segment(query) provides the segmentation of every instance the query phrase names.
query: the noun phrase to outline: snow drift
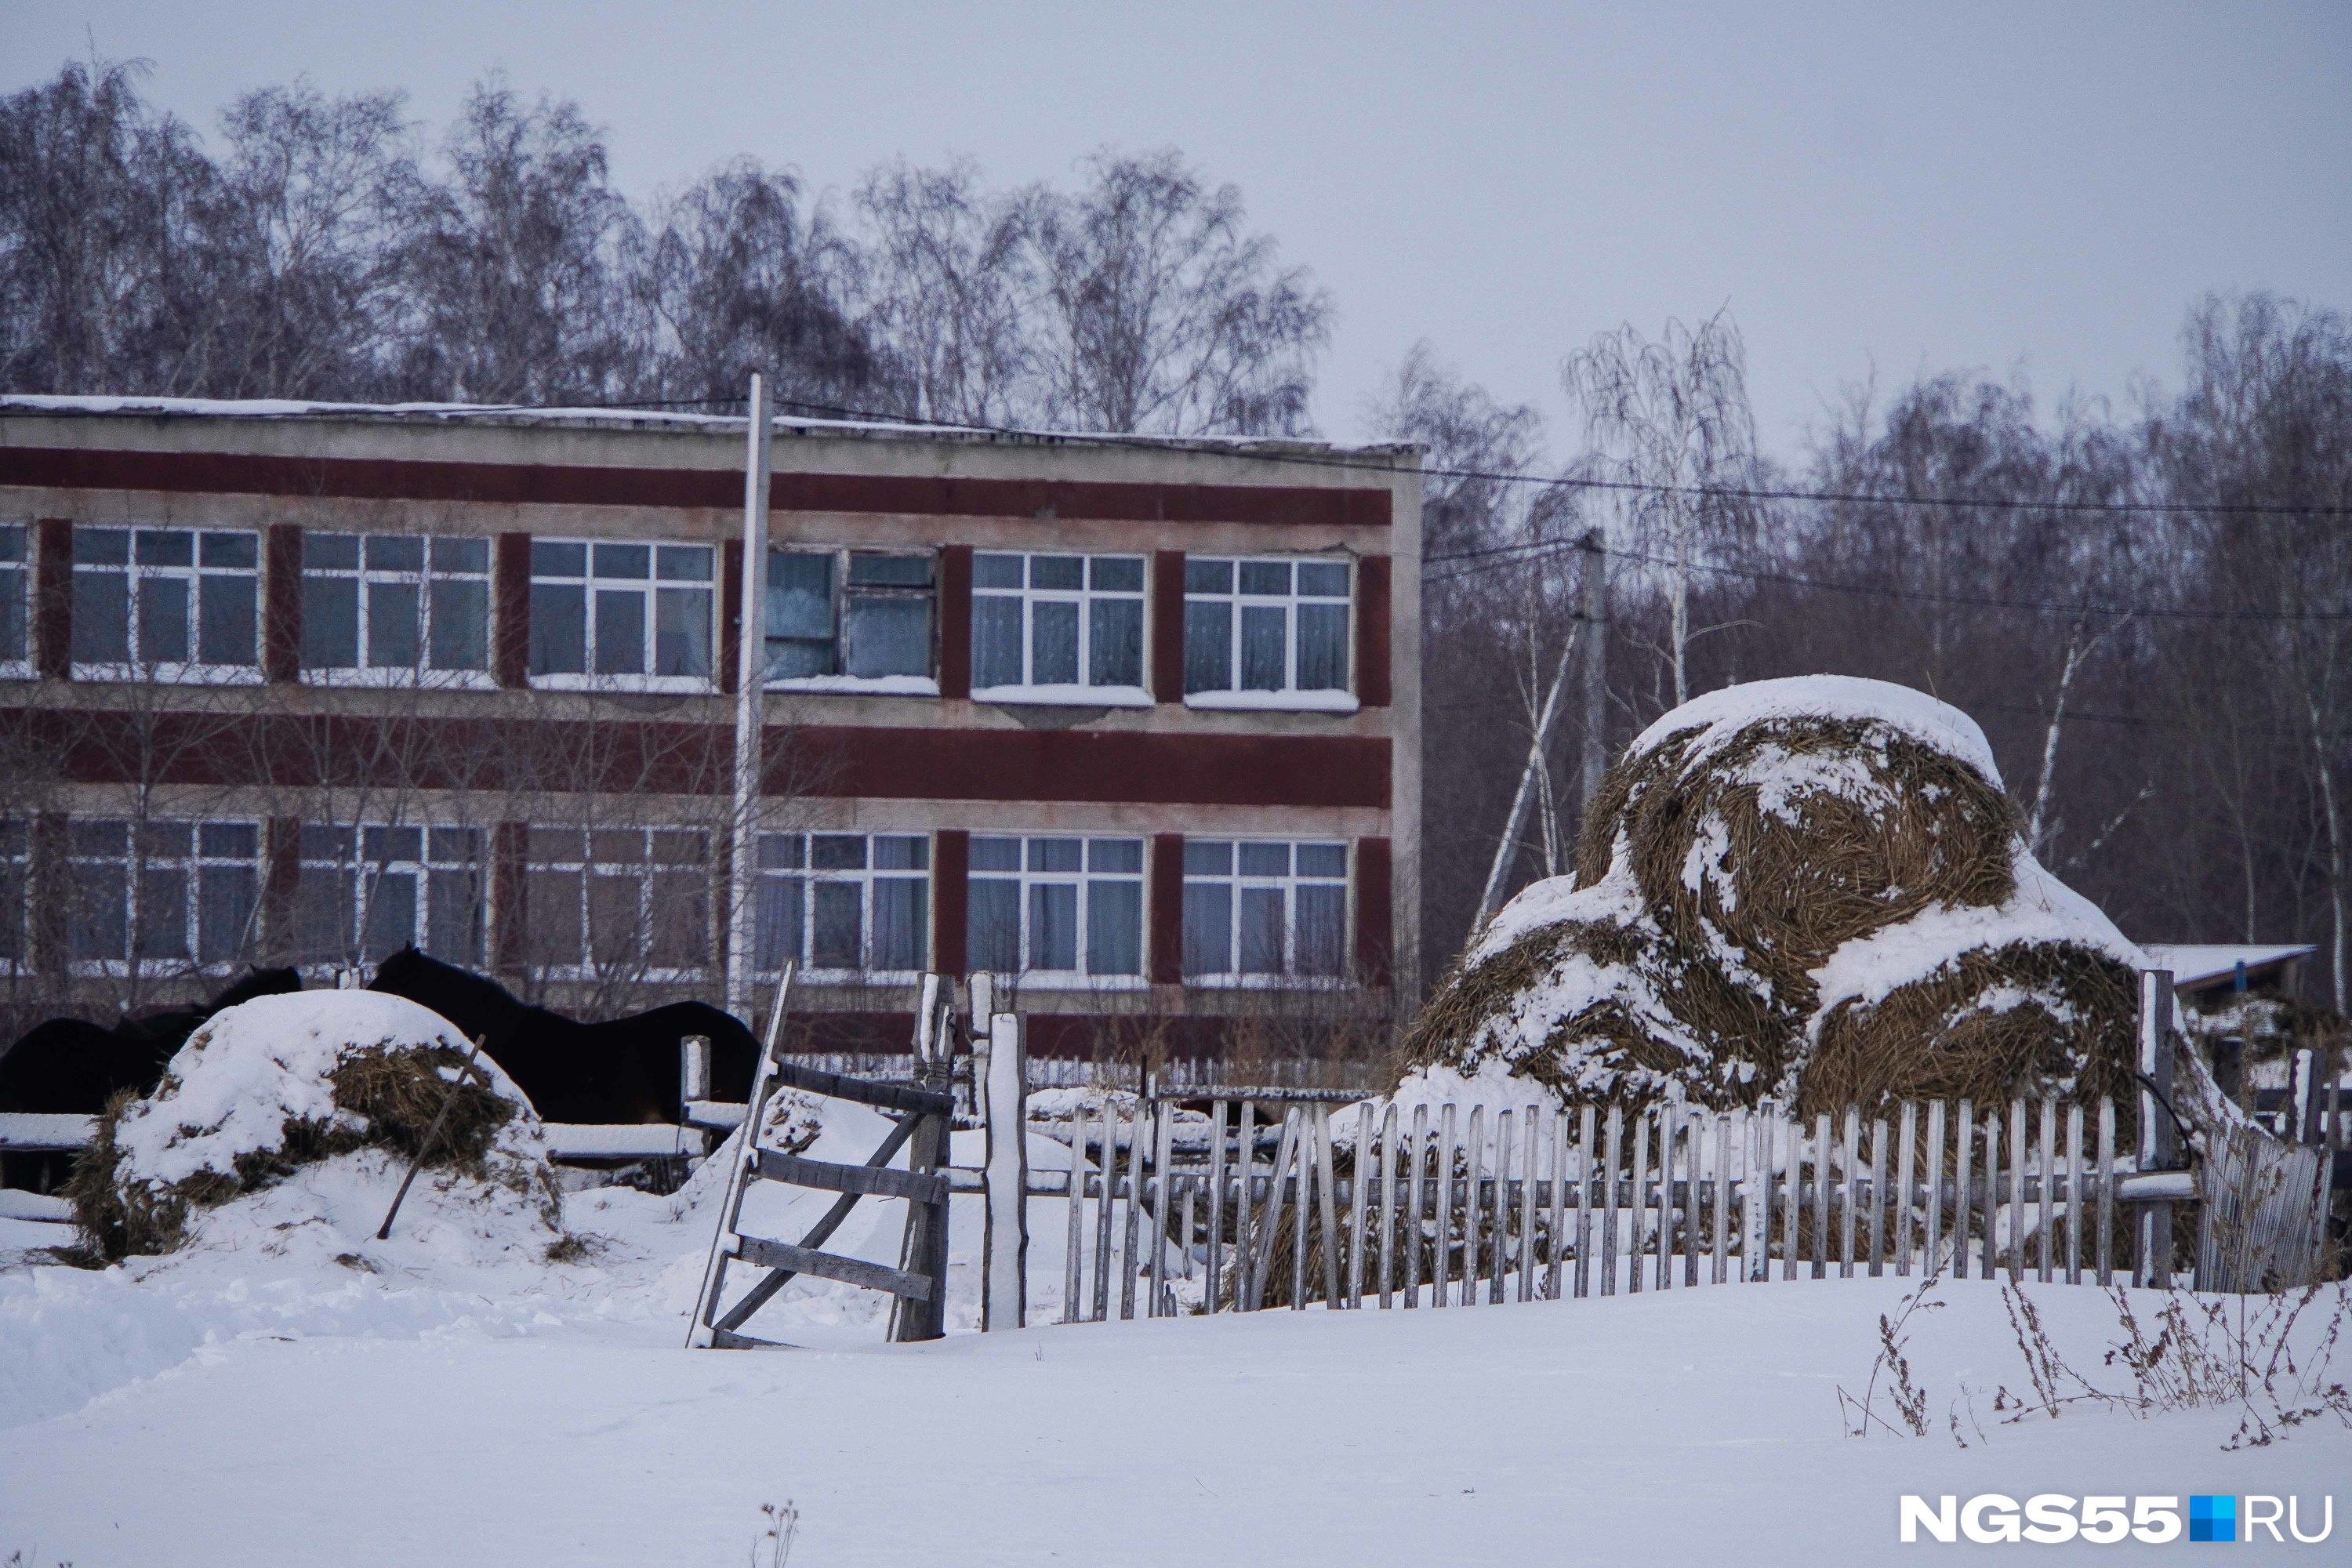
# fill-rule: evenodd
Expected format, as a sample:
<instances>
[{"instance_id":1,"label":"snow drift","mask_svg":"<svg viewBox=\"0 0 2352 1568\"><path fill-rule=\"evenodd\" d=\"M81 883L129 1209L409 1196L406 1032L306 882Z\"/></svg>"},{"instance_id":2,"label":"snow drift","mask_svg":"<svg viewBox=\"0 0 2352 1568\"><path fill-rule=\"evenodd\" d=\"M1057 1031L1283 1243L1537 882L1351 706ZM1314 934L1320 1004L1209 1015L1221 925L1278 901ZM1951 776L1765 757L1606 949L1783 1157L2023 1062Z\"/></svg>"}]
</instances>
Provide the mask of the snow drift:
<instances>
[{"instance_id":1,"label":"snow drift","mask_svg":"<svg viewBox=\"0 0 2352 1568\"><path fill-rule=\"evenodd\" d=\"M324 991L259 997L207 1019L173 1058L151 1097L121 1099L102 1115L68 1188L87 1250L105 1259L173 1250L185 1242L192 1216L280 1183L302 1168L373 1150L412 1158L447 1104L425 1165L520 1205L551 1238L559 1234L556 1188L539 1121L520 1090L486 1057L466 1068L467 1045L442 1017L405 999L367 991Z\"/></svg>"},{"instance_id":2,"label":"snow drift","mask_svg":"<svg viewBox=\"0 0 2352 1568\"><path fill-rule=\"evenodd\" d=\"M1982 732L1962 711L1900 686L1844 677L1755 682L1708 694L1666 714L1632 743L1590 805L1575 874L1529 886L1477 934L1407 1036L1404 1099L1476 1079L1483 1091L1529 1079L1562 1104L1685 1102L1726 1109L1770 1097L1804 1113L1933 1096L2129 1098L2140 953L2096 909L2042 868L2027 850Z\"/></svg>"}]
</instances>

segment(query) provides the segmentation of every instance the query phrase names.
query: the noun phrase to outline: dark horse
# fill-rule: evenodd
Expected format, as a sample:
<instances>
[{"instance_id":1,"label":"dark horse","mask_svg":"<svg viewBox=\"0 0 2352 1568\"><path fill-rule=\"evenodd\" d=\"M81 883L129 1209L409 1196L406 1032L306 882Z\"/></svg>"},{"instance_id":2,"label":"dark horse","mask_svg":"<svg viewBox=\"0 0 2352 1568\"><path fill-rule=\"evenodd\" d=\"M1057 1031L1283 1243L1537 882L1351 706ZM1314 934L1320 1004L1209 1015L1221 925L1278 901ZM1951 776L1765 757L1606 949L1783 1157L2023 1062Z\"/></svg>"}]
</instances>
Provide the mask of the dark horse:
<instances>
[{"instance_id":1,"label":"dark horse","mask_svg":"<svg viewBox=\"0 0 2352 1568\"><path fill-rule=\"evenodd\" d=\"M757 1046L748 1028L732 1016L705 1003L680 1002L608 1022L583 1023L524 1003L493 980L431 958L411 946L383 960L369 988L412 1000L440 1015L468 1038L482 1040L484 1051L521 1088L543 1120L561 1122L602 1123L678 1121L684 1114L679 1041L687 1036L707 1036L712 1042L711 1095L719 1100L748 1100Z\"/></svg>"},{"instance_id":2,"label":"dark horse","mask_svg":"<svg viewBox=\"0 0 2352 1568\"><path fill-rule=\"evenodd\" d=\"M110 1028L78 1018L53 1018L33 1027L0 1055L0 1110L97 1115L115 1093L127 1088L146 1095L154 1089L167 1064L201 1024L216 1013L257 996L300 991L301 978L293 968L253 969L206 1004L126 1016ZM46 1189L60 1177L70 1158L59 1154L0 1155L0 1184Z\"/></svg>"}]
</instances>

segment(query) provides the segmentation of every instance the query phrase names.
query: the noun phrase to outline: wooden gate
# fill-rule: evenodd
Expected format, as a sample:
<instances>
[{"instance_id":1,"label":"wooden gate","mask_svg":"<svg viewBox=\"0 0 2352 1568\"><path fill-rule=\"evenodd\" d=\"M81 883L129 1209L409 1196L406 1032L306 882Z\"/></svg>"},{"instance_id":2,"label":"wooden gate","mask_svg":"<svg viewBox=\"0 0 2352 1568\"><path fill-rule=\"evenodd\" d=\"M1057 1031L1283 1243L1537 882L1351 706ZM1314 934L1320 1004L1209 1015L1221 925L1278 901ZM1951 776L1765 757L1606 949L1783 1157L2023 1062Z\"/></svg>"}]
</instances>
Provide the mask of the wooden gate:
<instances>
[{"instance_id":1,"label":"wooden gate","mask_svg":"<svg viewBox=\"0 0 2352 1568\"><path fill-rule=\"evenodd\" d=\"M939 976L926 976L917 1019L914 1084L874 1082L781 1061L777 1057L794 970L789 963L780 984L739 1144L734 1144L720 1211L688 1335L688 1348L761 1348L779 1343L741 1332L742 1326L793 1278L805 1275L888 1293L894 1300L891 1337L901 1342L939 1338L943 1331L949 1225L949 1179L942 1171L953 1104L949 1089L952 1018ZM895 1126L862 1164L817 1161L758 1146L769 1100L778 1087L873 1107L897 1115ZM743 1234L739 1226L745 1195L752 1181L770 1181L841 1194L796 1243ZM822 1251L823 1246L865 1196L909 1203L899 1266L895 1268ZM721 1310L728 1265L736 1260L769 1270L733 1305ZM908 1170L889 1168L900 1148L909 1148Z\"/></svg>"}]
</instances>

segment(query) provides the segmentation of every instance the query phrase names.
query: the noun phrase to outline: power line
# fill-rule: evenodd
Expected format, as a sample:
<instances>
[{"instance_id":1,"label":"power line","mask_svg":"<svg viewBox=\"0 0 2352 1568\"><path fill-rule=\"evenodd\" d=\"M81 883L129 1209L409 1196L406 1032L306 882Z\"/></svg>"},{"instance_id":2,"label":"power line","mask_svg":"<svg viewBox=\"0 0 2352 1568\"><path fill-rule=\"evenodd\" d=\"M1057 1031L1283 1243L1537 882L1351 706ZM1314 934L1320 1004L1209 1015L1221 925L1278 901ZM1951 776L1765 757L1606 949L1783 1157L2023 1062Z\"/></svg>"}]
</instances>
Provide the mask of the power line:
<instances>
[{"instance_id":1,"label":"power line","mask_svg":"<svg viewBox=\"0 0 2352 1568\"><path fill-rule=\"evenodd\" d=\"M1806 577L1796 574L1693 562L1689 570L1775 584L1879 598L1973 608L2105 618L2137 617L2225 622L2272 623L2332 622L2352 620L2352 611L2295 613L2136 605L2104 605L2077 601L2009 599L1985 595L1928 593L1884 585ZM1476 573L1589 548L1575 540L1482 550L1434 553L1424 558L1428 563L1473 562L1454 571L1427 574L1424 584L1449 582ZM1640 552L1601 546L1601 552L1615 559L1650 566L1669 567L1676 563Z\"/></svg>"},{"instance_id":2,"label":"power line","mask_svg":"<svg viewBox=\"0 0 2352 1568\"><path fill-rule=\"evenodd\" d=\"M1607 492L1676 496L1705 500L1748 501L1769 500L2064 514L2352 517L2352 503L2246 503L2181 501L2113 502L2079 500L2024 500L1959 496L1895 495L1863 491L1815 490L1789 487L1692 486L1638 480L1423 465L1413 470L1424 477ZM942 419L778 397L775 406L833 419L1162 452L1187 437L1151 437L1105 432L1056 432ZM1391 475L1399 471L1395 466L1336 453L1260 450L1248 452L1253 460ZM740 396L532 405L501 405L499 410L552 411L566 407L608 409L740 405L746 400ZM1208 441L1277 440L1282 437L1209 437Z\"/></svg>"}]
</instances>

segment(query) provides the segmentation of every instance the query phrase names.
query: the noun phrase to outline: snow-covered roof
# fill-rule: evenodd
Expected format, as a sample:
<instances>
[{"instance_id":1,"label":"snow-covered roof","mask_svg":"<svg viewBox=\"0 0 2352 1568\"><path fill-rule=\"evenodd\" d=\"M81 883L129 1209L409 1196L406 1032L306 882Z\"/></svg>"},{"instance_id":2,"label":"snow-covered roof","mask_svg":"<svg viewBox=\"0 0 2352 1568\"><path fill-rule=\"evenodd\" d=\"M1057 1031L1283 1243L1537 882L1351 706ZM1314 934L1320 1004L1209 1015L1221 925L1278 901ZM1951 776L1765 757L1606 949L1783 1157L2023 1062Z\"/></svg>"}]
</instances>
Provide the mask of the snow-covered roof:
<instances>
[{"instance_id":1,"label":"snow-covered roof","mask_svg":"<svg viewBox=\"0 0 2352 1568\"><path fill-rule=\"evenodd\" d=\"M646 407L548 407L522 405L443 403L367 404L276 399L215 399L128 395L67 395L0 393L0 415L14 413L70 416L133 416L268 420L326 418L442 424L515 425L710 432L743 429L745 416ZM915 423L882 418L826 418L778 415L772 420L778 434L839 435L983 444L1045 445L1111 445L1171 450L1389 458L1417 457L1423 448L1409 443L1349 446L1290 437L1186 436L1032 430Z\"/></svg>"},{"instance_id":2,"label":"snow-covered roof","mask_svg":"<svg viewBox=\"0 0 2352 1568\"><path fill-rule=\"evenodd\" d=\"M2250 975L2266 967L2281 965L2317 952L2314 944L2234 945L2231 944L2142 944L2153 966L2172 971L2176 988L2188 988L2234 977L2237 964L2243 963Z\"/></svg>"}]
</instances>

